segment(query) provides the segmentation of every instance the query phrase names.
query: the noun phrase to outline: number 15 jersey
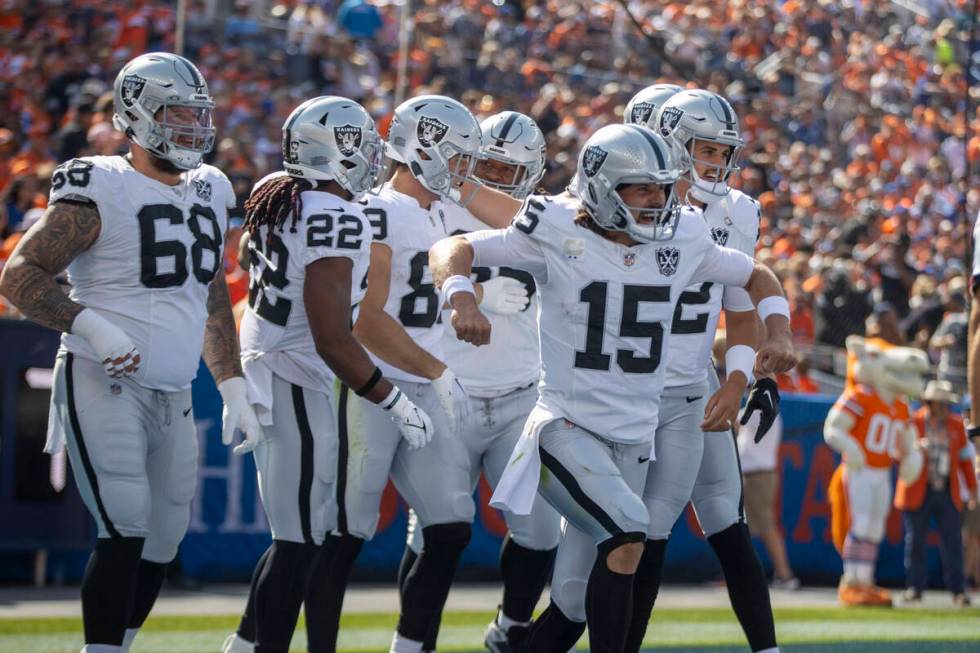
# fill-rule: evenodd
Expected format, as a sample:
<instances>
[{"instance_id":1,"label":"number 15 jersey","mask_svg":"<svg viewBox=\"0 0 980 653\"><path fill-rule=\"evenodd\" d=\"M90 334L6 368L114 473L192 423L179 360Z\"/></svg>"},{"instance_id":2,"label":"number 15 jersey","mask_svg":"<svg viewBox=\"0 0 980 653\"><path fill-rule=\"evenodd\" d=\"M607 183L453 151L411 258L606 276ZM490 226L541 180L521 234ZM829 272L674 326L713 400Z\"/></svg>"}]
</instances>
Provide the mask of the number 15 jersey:
<instances>
[{"instance_id":1,"label":"number 15 jersey","mask_svg":"<svg viewBox=\"0 0 980 653\"><path fill-rule=\"evenodd\" d=\"M171 186L144 176L122 156L94 156L67 161L53 171L50 203L64 200L89 201L97 206L102 226L97 240L68 265L71 299L103 316L128 334L141 355L141 366L132 379L143 387L172 392L189 387L197 372L202 351L209 285L216 273L221 273L223 244L228 209L236 203L230 182L222 172L207 164L183 173L179 185ZM97 362L97 357L85 339L67 332L62 337L62 348L80 357Z\"/></svg>"},{"instance_id":2,"label":"number 15 jersey","mask_svg":"<svg viewBox=\"0 0 980 653\"><path fill-rule=\"evenodd\" d=\"M532 272L538 285L541 305L539 321L542 367L538 405L616 443L635 444L652 442L657 424L671 323L679 296L693 281L708 281L743 287L753 271L753 260L745 254L715 245L699 210L684 208L673 240L627 247L607 240L590 229L574 223L580 202L568 194L554 197L531 196L508 229L467 234L475 252L474 265L507 265Z\"/></svg>"}]
</instances>

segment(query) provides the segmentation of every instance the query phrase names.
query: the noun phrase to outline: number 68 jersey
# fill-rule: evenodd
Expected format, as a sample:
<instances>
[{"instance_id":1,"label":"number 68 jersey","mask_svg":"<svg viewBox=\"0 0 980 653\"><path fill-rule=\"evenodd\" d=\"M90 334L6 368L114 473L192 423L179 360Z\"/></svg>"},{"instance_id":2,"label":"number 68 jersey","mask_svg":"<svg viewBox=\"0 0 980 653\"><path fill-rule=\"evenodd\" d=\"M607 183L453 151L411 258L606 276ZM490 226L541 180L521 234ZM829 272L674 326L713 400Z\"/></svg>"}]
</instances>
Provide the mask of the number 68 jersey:
<instances>
[{"instance_id":1,"label":"number 68 jersey","mask_svg":"<svg viewBox=\"0 0 980 653\"><path fill-rule=\"evenodd\" d=\"M541 306L539 319L542 371L537 405L611 441L627 444L652 442L657 424L660 394L663 390L671 324L680 294L693 282L708 281L742 287L753 273L754 261L741 252L716 246L699 211L685 207L672 240L628 247L608 240L575 221L580 202L569 194L552 197L531 196L508 229L467 234L475 253L474 265L507 265L533 273L538 286Z\"/></svg>"},{"instance_id":2,"label":"number 68 jersey","mask_svg":"<svg viewBox=\"0 0 980 653\"><path fill-rule=\"evenodd\" d=\"M197 372L202 349L210 281L221 271L224 234L227 226L227 212L236 202L228 177L209 164L183 173L179 185L171 186L144 176L122 156L97 156L74 159L59 166L53 173L50 203L65 200L88 201L97 205L102 227L96 241L69 264L70 299L92 309L126 332L141 354L141 366L132 379L143 387L174 392L189 387ZM85 339L67 332L62 337L62 348L82 358L98 360Z\"/></svg>"}]
</instances>

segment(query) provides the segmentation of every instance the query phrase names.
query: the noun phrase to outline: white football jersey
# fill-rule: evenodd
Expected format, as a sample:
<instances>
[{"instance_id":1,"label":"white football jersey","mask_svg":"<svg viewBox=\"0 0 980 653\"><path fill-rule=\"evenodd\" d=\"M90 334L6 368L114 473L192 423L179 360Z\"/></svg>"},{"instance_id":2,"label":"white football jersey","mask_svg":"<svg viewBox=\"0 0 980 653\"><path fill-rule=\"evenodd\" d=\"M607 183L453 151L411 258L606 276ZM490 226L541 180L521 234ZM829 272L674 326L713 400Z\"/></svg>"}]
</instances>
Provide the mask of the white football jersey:
<instances>
[{"instance_id":1,"label":"white football jersey","mask_svg":"<svg viewBox=\"0 0 980 653\"><path fill-rule=\"evenodd\" d=\"M608 240L574 222L580 202L568 194L555 197L530 196L509 229L474 233L467 236L475 248L475 265L510 265L530 270L537 283L541 307L539 323L542 369L538 401L550 414L559 415L612 441L633 444L653 441L666 366L666 353L675 306L683 290L694 282L710 281L730 285L744 285L753 271L753 260L740 252L715 245L698 210L685 207L673 240L627 247Z\"/></svg>"},{"instance_id":2,"label":"white football jersey","mask_svg":"<svg viewBox=\"0 0 980 653\"><path fill-rule=\"evenodd\" d=\"M364 210L374 229L374 242L387 246L391 251L391 271L389 291L385 312L399 322L417 345L439 360L444 360L441 344L443 331L441 315L442 296L433 283L428 261L428 250L433 244L447 235L444 203L436 201L426 210L413 198L393 189L389 184L384 184L377 195L368 195L363 202L366 206ZM386 376L391 379L423 383L431 381L395 367L383 361L372 353L372 358Z\"/></svg>"},{"instance_id":3,"label":"white football jersey","mask_svg":"<svg viewBox=\"0 0 980 653\"><path fill-rule=\"evenodd\" d=\"M742 287L725 287L708 281L686 288L677 304L671 329L671 346L668 354L665 387L677 387L703 382L706 378L716 331L722 308L735 312L754 311L754 306L747 292ZM702 212L713 240L719 245L735 249L753 257L758 236L760 210L758 202L740 191L733 189L726 196L708 205Z\"/></svg>"},{"instance_id":4,"label":"white football jersey","mask_svg":"<svg viewBox=\"0 0 980 653\"><path fill-rule=\"evenodd\" d=\"M326 192L306 191L301 194L302 212L294 232L289 216L281 231L277 229L269 240L268 227L263 227L251 237L249 243L250 270L249 305L242 318L240 337L243 358L257 358L278 376L293 384L326 393L330 391L334 375L316 350L304 303L305 270L308 265L322 258L349 258L352 262L351 304L356 308L365 295L367 271L370 259L371 229L360 205ZM278 171L256 183L256 189L271 178L286 175Z\"/></svg>"},{"instance_id":5,"label":"white football jersey","mask_svg":"<svg viewBox=\"0 0 980 653\"><path fill-rule=\"evenodd\" d=\"M540 374L540 356L537 329L538 303L534 278L529 272L509 267L474 267L471 277L475 282L483 282L502 275L525 283L530 299L527 309L515 315L505 316L489 312L485 313L491 324L491 342L487 345L479 347L458 339L450 323L451 310L444 311L443 320L446 325L442 342L447 364L461 381L471 396L488 398L502 395L537 381ZM487 225L477 219L468 211L456 205L444 204L448 234L455 235L488 229Z\"/></svg>"},{"instance_id":6,"label":"white football jersey","mask_svg":"<svg viewBox=\"0 0 980 653\"><path fill-rule=\"evenodd\" d=\"M132 379L143 387L165 391L177 391L187 388L196 376L202 351L209 285L215 274L222 274L222 257L228 210L235 206L235 196L226 175L208 164L183 173L179 184L173 187L141 174L122 156L96 156L76 159L61 164L53 173L50 203L65 199L90 200L98 207L102 231L93 245L75 258L67 268L71 299L97 312L127 333L140 353L142 363ZM66 332L62 337L62 348L84 359L98 360L85 338Z\"/></svg>"},{"instance_id":7,"label":"white football jersey","mask_svg":"<svg viewBox=\"0 0 980 653\"><path fill-rule=\"evenodd\" d=\"M980 283L980 214L978 214L973 231L973 253L972 270L971 289L975 289Z\"/></svg>"}]
</instances>

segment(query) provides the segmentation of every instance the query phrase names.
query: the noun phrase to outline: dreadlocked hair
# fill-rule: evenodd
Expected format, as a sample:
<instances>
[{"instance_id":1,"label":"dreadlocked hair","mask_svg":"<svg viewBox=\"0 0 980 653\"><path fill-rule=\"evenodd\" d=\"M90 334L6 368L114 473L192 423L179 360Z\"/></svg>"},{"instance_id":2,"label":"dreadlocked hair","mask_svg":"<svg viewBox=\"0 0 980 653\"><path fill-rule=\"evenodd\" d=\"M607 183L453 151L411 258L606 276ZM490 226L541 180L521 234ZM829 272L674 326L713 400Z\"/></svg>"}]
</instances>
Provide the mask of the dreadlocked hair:
<instances>
[{"instance_id":1,"label":"dreadlocked hair","mask_svg":"<svg viewBox=\"0 0 980 653\"><path fill-rule=\"evenodd\" d=\"M287 218L291 216L290 230L295 233L302 211L301 193L314 188L312 183L304 179L297 179L284 174L267 182L254 191L244 203L245 212L244 229L252 234L257 234L262 226L268 227L266 237L268 241L275 230L282 231Z\"/></svg>"}]
</instances>

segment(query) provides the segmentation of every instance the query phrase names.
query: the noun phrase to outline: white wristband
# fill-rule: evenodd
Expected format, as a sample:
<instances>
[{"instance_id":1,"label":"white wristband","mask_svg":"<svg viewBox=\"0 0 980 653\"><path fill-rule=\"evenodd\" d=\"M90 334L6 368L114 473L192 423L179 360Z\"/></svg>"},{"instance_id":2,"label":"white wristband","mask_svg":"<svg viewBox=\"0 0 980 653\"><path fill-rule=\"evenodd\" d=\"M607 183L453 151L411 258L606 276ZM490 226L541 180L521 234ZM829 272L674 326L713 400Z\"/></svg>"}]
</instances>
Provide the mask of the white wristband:
<instances>
[{"instance_id":1,"label":"white wristband","mask_svg":"<svg viewBox=\"0 0 980 653\"><path fill-rule=\"evenodd\" d=\"M773 315L780 315L790 319L790 311L788 302L783 296L770 296L761 300L756 308L759 318L764 322L769 317Z\"/></svg>"},{"instance_id":2,"label":"white wristband","mask_svg":"<svg viewBox=\"0 0 980 653\"><path fill-rule=\"evenodd\" d=\"M743 373L747 381L751 380L756 357L756 353L749 345L734 345L726 351L725 358L725 369L728 378L731 378L732 373L737 371Z\"/></svg>"},{"instance_id":3,"label":"white wristband","mask_svg":"<svg viewBox=\"0 0 980 653\"><path fill-rule=\"evenodd\" d=\"M442 291L444 295L445 302L451 306L452 296L458 292L467 292L476 296L475 286L469 277L461 275L453 275L446 279L442 285Z\"/></svg>"},{"instance_id":4,"label":"white wristband","mask_svg":"<svg viewBox=\"0 0 980 653\"><path fill-rule=\"evenodd\" d=\"M400 389L396 386L392 384L392 389L386 397L377 404L385 410L390 411L404 395Z\"/></svg>"}]
</instances>

